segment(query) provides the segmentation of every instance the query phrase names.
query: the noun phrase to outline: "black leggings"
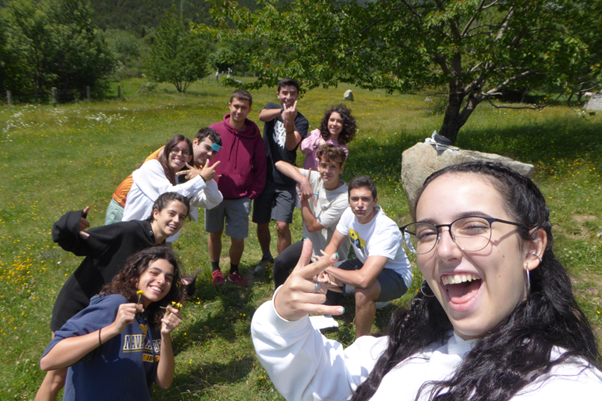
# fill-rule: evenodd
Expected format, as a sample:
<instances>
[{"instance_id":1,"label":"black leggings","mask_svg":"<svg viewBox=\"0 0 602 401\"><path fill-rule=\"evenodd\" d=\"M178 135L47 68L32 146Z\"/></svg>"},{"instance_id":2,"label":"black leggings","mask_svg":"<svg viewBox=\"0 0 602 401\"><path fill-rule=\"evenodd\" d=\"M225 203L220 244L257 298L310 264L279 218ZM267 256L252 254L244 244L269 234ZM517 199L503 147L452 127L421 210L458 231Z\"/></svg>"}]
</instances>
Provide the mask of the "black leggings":
<instances>
[{"instance_id":1,"label":"black leggings","mask_svg":"<svg viewBox=\"0 0 602 401\"><path fill-rule=\"evenodd\" d=\"M285 282L291 272L297 264L302 254L303 242L302 240L291 245L275 258L273 265L273 274L275 289L277 288Z\"/></svg>"}]
</instances>

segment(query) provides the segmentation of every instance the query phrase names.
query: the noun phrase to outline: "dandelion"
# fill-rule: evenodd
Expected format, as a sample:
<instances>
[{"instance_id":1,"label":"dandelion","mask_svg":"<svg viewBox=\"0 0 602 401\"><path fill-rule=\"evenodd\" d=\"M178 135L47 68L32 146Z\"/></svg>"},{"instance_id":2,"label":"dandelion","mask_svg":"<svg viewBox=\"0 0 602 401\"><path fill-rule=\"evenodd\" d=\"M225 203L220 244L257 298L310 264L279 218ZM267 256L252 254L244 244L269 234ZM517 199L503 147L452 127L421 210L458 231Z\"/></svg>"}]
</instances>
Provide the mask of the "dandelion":
<instances>
[{"instance_id":1,"label":"dandelion","mask_svg":"<svg viewBox=\"0 0 602 401\"><path fill-rule=\"evenodd\" d=\"M182 304L178 302L172 301L171 303L172 307L179 309L181 309L182 308ZM167 311L165 317L169 316L170 311ZM168 309L165 307L160 307L160 308L164 309Z\"/></svg>"},{"instance_id":2,"label":"dandelion","mask_svg":"<svg viewBox=\"0 0 602 401\"><path fill-rule=\"evenodd\" d=\"M140 302L141 297L144 293L144 291L140 290L138 292L137 290L138 299L137 304L141 303Z\"/></svg>"}]
</instances>

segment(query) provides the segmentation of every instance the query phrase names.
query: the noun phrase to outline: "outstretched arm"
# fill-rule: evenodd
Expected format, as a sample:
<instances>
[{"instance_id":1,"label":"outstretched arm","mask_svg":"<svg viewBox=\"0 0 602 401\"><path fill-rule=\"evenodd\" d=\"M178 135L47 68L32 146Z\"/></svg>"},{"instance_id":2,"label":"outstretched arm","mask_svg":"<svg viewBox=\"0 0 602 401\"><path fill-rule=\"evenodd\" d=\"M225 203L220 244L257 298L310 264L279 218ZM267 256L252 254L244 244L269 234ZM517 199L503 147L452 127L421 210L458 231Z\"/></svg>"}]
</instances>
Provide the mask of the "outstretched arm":
<instances>
[{"instance_id":1,"label":"outstretched arm","mask_svg":"<svg viewBox=\"0 0 602 401\"><path fill-rule=\"evenodd\" d=\"M282 114L283 109L279 108L267 109L264 108L259 114L259 120L265 123L270 121L276 118Z\"/></svg>"},{"instance_id":2,"label":"outstretched arm","mask_svg":"<svg viewBox=\"0 0 602 401\"><path fill-rule=\"evenodd\" d=\"M332 254L336 253L343 243L347 238L347 236L342 234L337 230L335 230L332 237L330 242L327 246L324 252L324 253L328 254Z\"/></svg>"},{"instance_id":3,"label":"outstretched arm","mask_svg":"<svg viewBox=\"0 0 602 401\"><path fill-rule=\"evenodd\" d=\"M314 329L306 314L311 313L341 314L344 310L339 306L326 306L321 304L325 299L324 290L314 294L315 284L312 278L335 260L326 258L310 265L306 265L311 256L311 243L306 241L300 261L283 286L279 287L273 301L266 302L254 314L251 327L251 332L254 346L259 359L278 391L288 400L340 400L347 399L367 377L381 353L387 348L387 337L376 338L367 336L345 350L341 344L325 338L318 330Z\"/></svg>"},{"instance_id":4,"label":"outstretched arm","mask_svg":"<svg viewBox=\"0 0 602 401\"><path fill-rule=\"evenodd\" d=\"M108 326L85 335L66 338L60 341L45 355L40 359L40 368L45 371L69 367L77 362L90 352L103 344L112 338L121 334L124 330L126 326L134 321L136 313L143 311L142 304L128 303L120 305L114 322Z\"/></svg>"},{"instance_id":5,"label":"outstretched arm","mask_svg":"<svg viewBox=\"0 0 602 401\"><path fill-rule=\"evenodd\" d=\"M121 233L121 228L117 224L105 226L101 226L85 231L89 226L89 222L85 219L89 208L88 206L83 210L68 212L52 225L52 238L61 248L78 256L88 256L97 257L103 254L106 249L111 245L114 240L119 240Z\"/></svg>"},{"instance_id":6,"label":"outstretched arm","mask_svg":"<svg viewBox=\"0 0 602 401\"><path fill-rule=\"evenodd\" d=\"M182 319L179 310L171 306L167 306L166 315L162 318L161 339L161 347L159 363L157 369L156 382L159 387L166 389L172 384L175 368L175 363L173 351L170 334L174 329L180 325Z\"/></svg>"},{"instance_id":7,"label":"outstretched arm","mask_svg":"<svg viewBox=\"0 0 602 401\"><path fill-rule=\"evenodd\" d=\"M313 198L313 190L309 182L309 179L302 174L299 169L291 164L284 161L279 161L275 163L275 165L278 171L290 178L296 181L299 185L301 191L301 195L302 199ZM311 170L308 171L308 177L311 173Z\"/></svg>"}]
</instances>

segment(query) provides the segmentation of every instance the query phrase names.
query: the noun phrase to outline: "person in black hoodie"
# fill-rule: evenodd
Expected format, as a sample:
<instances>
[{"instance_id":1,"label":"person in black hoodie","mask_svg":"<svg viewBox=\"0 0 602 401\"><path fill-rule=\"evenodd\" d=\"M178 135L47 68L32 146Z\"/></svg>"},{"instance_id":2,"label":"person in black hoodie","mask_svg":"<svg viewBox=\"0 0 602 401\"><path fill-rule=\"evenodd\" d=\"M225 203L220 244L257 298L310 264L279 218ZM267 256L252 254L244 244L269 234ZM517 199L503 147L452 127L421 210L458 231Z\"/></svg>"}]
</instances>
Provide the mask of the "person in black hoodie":
<instances>
[{"instance_id":1,"label":"person in black hoodie","mask_svg":"<svg viewBox=\"0 0 602 401\"><path fill-rule=\"evenodd\" d=\"M161 195L155 202L151 216L145 221L127 221L94 228L84 231L89 225L86 219L89 208L82 210L69 212L62 216L52 227L52 238L65 250L73 253L78 256L87 256L61 288L54 305L51 322L51 329L54 335L73 316L88 306L92 297L100 292L104 285L110 283L114 276L121 271L127 258L142 250L159 244L163 244L166 238L178 232L182 227L190 209L189 200L181 195L169 192ZM48 372L36 396L36 401L45 400L56 400L59 391L63 388L67 371L66 368Z\"/></svg>"}]
</instances>

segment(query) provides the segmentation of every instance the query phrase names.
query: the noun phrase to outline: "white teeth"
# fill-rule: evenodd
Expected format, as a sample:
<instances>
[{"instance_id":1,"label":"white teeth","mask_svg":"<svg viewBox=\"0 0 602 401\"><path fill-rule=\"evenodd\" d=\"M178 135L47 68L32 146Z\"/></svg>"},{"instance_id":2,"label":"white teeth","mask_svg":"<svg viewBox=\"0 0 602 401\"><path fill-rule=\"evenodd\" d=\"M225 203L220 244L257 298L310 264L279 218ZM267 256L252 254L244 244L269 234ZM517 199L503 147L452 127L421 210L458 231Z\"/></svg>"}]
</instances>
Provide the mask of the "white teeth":
<instances>
[{"instance_id":1,"label":"white teeth","mask_svg":"<svg viewBox=\"0 0 602 401\"><path fill-rule=\"evenodd\" d=\"M443 276L441 279L443 284L445 285L458 284L471 281L480 280L480 277L474 274L457 274L452 276L450 275Z\"/></svg>"}]
</instances>

